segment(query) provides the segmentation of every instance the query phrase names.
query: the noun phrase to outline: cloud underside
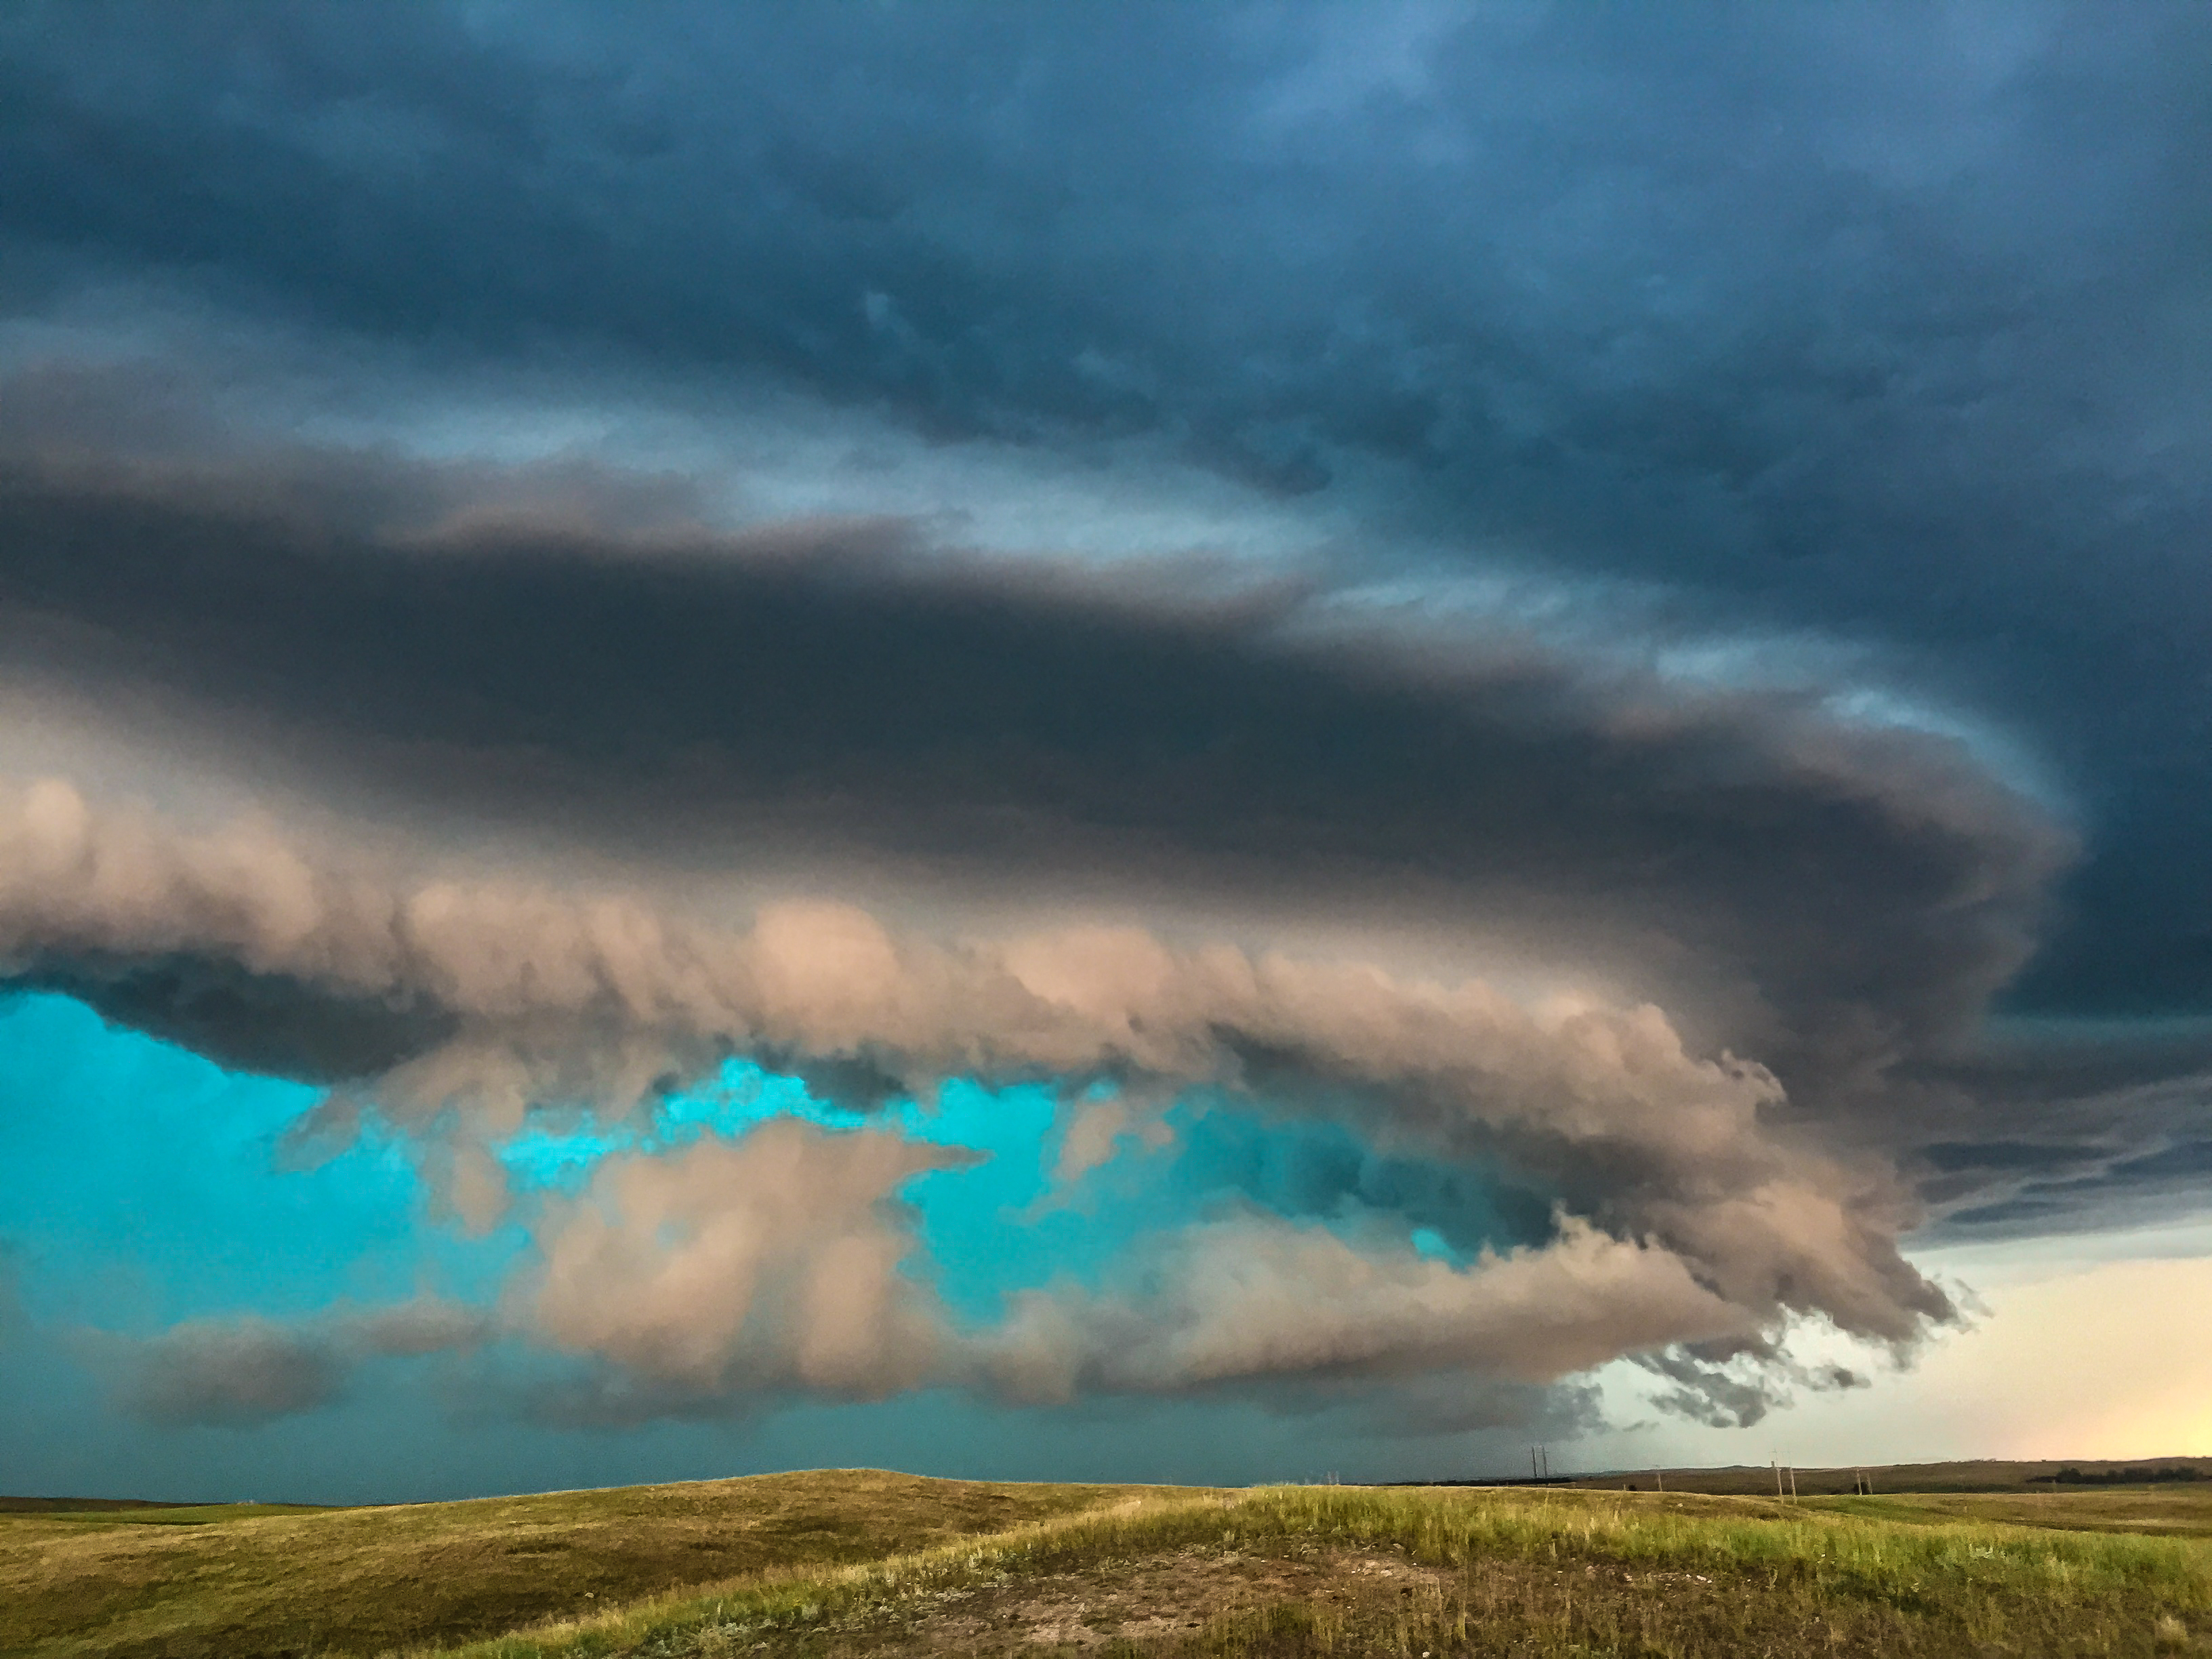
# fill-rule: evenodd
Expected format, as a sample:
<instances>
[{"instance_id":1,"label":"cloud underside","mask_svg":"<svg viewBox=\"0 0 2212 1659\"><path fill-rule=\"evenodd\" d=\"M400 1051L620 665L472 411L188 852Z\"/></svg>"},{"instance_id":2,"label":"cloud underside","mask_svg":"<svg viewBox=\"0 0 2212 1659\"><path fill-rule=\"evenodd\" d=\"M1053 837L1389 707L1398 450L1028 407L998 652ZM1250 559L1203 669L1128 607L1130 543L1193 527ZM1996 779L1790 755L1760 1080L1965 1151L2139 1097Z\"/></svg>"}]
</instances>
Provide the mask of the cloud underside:
<instances>
[{"instance_id":1,"label":"cloud underside","mask_svg":"<svg viewBox=\"0 0 2212 1659\"><path fill-rule=\"evenodd\" d=\"M2209 1169L2203 1026L2053 1036L2053 1017L2212 1007L2203 886L2204 374L2203 97L2212 36L2188 9L1646 21L1427 9L878 14L532 27L430 5L368 28L324 7L204 14L29 7L1 25L0 381L0 973L236 1067L319 1085L295 1154L374 1125L418 1158L440 1216L531 1241L493 1302L191 1322L142 1342L87 1338L131 1410L165 1425L241 1425L337 1402L362 1366L425 1360L578 1423L941 1388L1026 1402L1224 1394L1392 1426L1587 1413L1591 1367L1637 1356L1674 1411L1748 1423L1783 1389L1850 1385L1788 1357L1798 1323L1906 1349L1952 1309L1899 1250L1913 1230L2073 1226L2179 1200ZM1097 1269L1013 1291L988 1319L940 1303L910 1193L963 1164L904 1116L960 1081L1057 1090L1056 1193L1182 1152L1168 1114L1242 1113L1279 1137L1324 1130L1452 1183L1511 1182L1545 1218L1417 1249L1404 1209L1348 1195L1296 1214L1215 1191ZM799 1079L857 1122L656 1141L668 1102L742 1060ZM585 1117L632 1135L574 1191L516 1192L499 1154L520 1132Z\"/></svg>"},{"instance_id":2,"label":"cloud underside","mask_svg":"<svg viewBox=\"0 0 2212 1659\"><path fill-rule=\"evenodd\" d=\"M1024 1294L989 1331L959 1330L915 1287L896 1192L939 1154L889 1133L788 1129L607 1161L586 1195L532 1222L542 1279L510 1288L501 1330L630 1378L632 1407L797 1389L864 1396L942 1384L1039 1400L1465 1374L1510 1386L1551 1383L1623 1353L1765 1342L1796 1319L1901 1346L1950 1310L1896 1247L1924 1212L1897 1164L1905 1112L1930 1136L1978 1109L1954 1070L1978 1008L2021 961L2068 837L1954 742L1851 725L1805 695L1686 688L1490 629L1443 637L1421 617L1378 614L1326 580L1241 587L1186 566L1048 576L878 524L625 538L581 519L404 530L347 513L362 494L291 488L279 514L248 508L241 484L76 482L25 465L0 498L16 534L0 599L32 640L10 694L34 709L83 709L92 691L160 702L203 762L169 801L27 776L0 794L0 950L13 973L226 1060L328 1084L310 1136L373 1117L431 1145L441 1202L484 1227L513 1201L494 1149L546 1109L639 1118L734 1056L763 1060L862 1109L964 1079L1166 1100L1205 1091L1286 1124L1326 1120L1392 1154L1503 1173L1556 1197L1552 1234L1468 1264L1419 1259L1393 1241L1250 1212L1197 1221L1133 1245L1126 1278ZM291 1357L253 1330L239 1339L246 1399L312 1401L334 1388L325 1341ZM1413 913L1523 986L1390 958ZM219 1373L220 1348L158 1348L185 1378ZM244 754L279 757L275 790L238 775ZM1072 1130L1068 1178L1099 1159ZM404 468L369 495L408 496Z\"/></svg>"},{"instance_id":3,"label":"cloud underside","mask_svg":"<svg viewBox=\"0 0 2212 1659\"><path fill-rule=\"evenodd\" d=\"M1354 1413L1360 1432L1431 1433L1586 1413L1574 1389L1548 1387L1626 1352L1649 1352L1699 1416L1753 1421L1792 1376L1786 1363L1727 1376L1684 1352L1777 1358L1768 1335L1790 1310L1735 1269L1738 1297L1721 1293L1695 1254L1615 1237L1567 1218L1551 1243L1491 1253L1464 1267L1411 1255L1380 1226L1364 1236L1249 1212L1148 1237L1093 1287L1065 1283L1017 1293L996 1323L958 1322L903 1266L917 1247L897 1187L912 1175L967 1163L973 1155L878 1130L837 1131L780 1119L742 1138L608 1160L580 1193L550 1204L532 1224L538 1251L491 1312L428 1301L285 1324L258 1318L191 1322L146 1340L91 1337L81 1346L114 1377L125 1409L160 1426L244 1426L337 1403L359 1366L379 1358L437 1357L473 1364L472 1391L544 1422L611 1425L667 1415L711 1415L802 1395L869 1400L920 1388L955 1388L1011 1405L1059 1405L1086 1398L1241 1395L1281 1411ZM581 1359L579 1373L500 1377L480 1364L488 1344ZM1752 1202L1802 1212L1806 1194L1769 1190ZM1923 1285L1915 1316L1948 1312Z\"/></svg>"}]
</instances>

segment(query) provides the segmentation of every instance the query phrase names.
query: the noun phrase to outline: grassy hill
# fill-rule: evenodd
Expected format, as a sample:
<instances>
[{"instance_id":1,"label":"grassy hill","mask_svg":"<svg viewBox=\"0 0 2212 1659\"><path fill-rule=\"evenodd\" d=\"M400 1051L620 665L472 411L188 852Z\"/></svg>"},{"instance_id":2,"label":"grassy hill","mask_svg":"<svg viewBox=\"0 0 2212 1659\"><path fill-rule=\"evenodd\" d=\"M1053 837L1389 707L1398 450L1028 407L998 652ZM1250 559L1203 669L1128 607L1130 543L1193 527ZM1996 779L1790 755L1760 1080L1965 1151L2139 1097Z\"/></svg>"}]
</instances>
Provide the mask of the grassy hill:
<instances>
[{"instance_id":1,"label":"grassy hill","mask_svg":"<svg viewBox=\"0 0 2212 1659\"><path fill-rule=\"evenodd\" d=\"M1563 1490L1265 1488L1243 1492L933 1481L872 1472L831 1472L605 1492L160 1524L144 1510L0 1516L0 1653L184 1658L401 1652L423 1659L580 1659L599 1656L1085 1654L1246 1656L1476 1654L1692 1656L2145 1656L2212 1650L2212 1486L1805 1498Z\"/></svg>"},{"instance_id":2,"label":"grassy hill","mask_svg":"<svg viewBox=\"0 0 2212 1659\"><path fill-rule=\"evenodd\" d=\"M414 1641L462 1639L668 1590L796 1567L861 1561L1094 1506L1112 1489L934 1480L868 1471L820 1473L437 1504L302 1512L258 1506L129 1508L0 1515L0 1655L97 1656L109 1659L276 1659L276 1656L377 1653Z\"/></svg>"}]
</instances>

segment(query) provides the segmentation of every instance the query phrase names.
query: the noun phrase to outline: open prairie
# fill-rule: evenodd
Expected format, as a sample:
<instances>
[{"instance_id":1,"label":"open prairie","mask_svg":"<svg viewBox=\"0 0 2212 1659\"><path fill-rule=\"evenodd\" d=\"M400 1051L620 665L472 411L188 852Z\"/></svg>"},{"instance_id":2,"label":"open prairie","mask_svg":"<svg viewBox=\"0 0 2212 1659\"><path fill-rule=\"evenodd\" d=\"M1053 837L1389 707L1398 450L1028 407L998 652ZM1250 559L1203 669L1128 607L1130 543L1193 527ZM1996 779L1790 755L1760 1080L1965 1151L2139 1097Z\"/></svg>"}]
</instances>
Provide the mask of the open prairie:
<instances>
[{"instance_id":1,"label":"open prairie","mask_svg":"<svg viewBox=\"0 0 2212 1659\"><path fill-rule=\"evenodd\" d=\"M1051 1654L1709 1656L2120 1656L2212 1651L2212 1494L2168 1488L1805 1498L1550 1489L1273 1487L1244 1491L952 1483L870 1472L836 1472L462 1503L144 1524L161 1510L78 1511L0 1519L0 1653L87 1659L404 1653L414 1659L584 1659L587 1656Z\"/></svg>"},{"instance_id":2,"label":"open prairie","mask_svg":"<svg viewBox=\"0 0 2212 1659\"><path fill-rule=\"evenodd\" d=\"M0 0L0 1659L649 1659L1346 1654L2034 1659L2212 1652L2212 1460L1817 1468L1778 1464L2212 1447L2212 0Z\"/></svg>"},{"instance_id":3,"label":"open prairie","mask_svg":"<svg viewBox=\"0 0 2212 1659\"><path fill-rule=\"evenodd\" d=\"M865 1561L1093 1507L1118 1489L934 1480L865 1471L830 1472L446 1503L317 1511L256 1506L143 1506L0 1514L0 1653L144 1658L380 1653L410 1642L463 1640L680 1588Z\"/></svg>"}]
</instances>

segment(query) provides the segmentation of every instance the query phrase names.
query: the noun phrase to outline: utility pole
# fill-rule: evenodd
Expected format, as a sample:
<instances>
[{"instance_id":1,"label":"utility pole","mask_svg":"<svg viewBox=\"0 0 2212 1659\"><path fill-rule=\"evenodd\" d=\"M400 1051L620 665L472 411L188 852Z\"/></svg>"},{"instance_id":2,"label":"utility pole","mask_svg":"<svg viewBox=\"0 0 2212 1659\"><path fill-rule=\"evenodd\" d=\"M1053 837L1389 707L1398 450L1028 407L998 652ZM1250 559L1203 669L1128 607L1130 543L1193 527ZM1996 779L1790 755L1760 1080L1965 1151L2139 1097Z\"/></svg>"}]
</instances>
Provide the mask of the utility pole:
<instances>
[{"instance_id":1,"label":"utility pole","mask_svg":"<svg viewBox=\"0 0 2212 1659\"><path fill-rule=\"evenodd\" d=\"M1777 1492L1778 1502L1781 1501L1784 1496L1784 1488L1782 1474L1778 1455L1772 1462L1772 1468Z\"/></svg>"}]
</instances>

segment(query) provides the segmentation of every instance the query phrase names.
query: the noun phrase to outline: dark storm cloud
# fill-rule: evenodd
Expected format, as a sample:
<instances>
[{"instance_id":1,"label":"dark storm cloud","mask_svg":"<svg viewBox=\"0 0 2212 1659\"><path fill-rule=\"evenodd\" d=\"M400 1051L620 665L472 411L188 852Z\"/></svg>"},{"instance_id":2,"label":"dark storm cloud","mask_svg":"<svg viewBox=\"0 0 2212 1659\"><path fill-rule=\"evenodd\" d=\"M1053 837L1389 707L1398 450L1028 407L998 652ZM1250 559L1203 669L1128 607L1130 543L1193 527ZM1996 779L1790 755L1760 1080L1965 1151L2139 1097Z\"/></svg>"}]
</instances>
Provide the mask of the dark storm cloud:
<instances>
[{"instance_id":1,"label":"dark storm cloud","mask_svg":"<svg viewBox=\"0 0 2212 1659\"><path fill-rule=\"evenodd\" d=\"M2203 1174L2189 1168L2189 1148L2203 1142L2207 1099L2212 1097L2211 1040L2198 1019L2170 1022L2005 1020L1997 1024L1998 1036L1962 1066L1934 1067L1941 1086L1985 1103L1972 1130L1956 1140L1936 1137L1916 1147L1911 1158L1919 1188L1944 1215L1940 1231L1959 1237L2018 1235L2112 1224L2136 1215L2185 1211L2199 1201Z\"/></svg>"},{"instance_id":2,"label":"dark storm cloud","mask_svg":"<svg viewBox=\"0 0 2212 1659\"><path fill-rule=\"evenodd\" d=\"M235 963L200 955L104 960L96 953L73 953L51 961L27 960L10 978L11 988L60 992L85 1002L111 1021L189 1048L228 1067L324 1083L376 1075L453 1037L455 1023L435 1009L393 1006L385 1000L351 997L289 976L254 973Z\"/></svg>"},{"instance_id":3,"label":"dark storm cloud","mask_svg":"<svg viewBox=\"0 0 2212 1659\"><path fill-rule=\"evenodd\" d=\"M1800 1390L1831 1392L1870 1386L1869 1378L1836 1364L1808 1366L1792 1361L1765 1342L1745 1345L1693 1344L1636 1356L1636 1364L1673 1384L1651 1398L1659 1409L1714 1427L1749 1427L1762 1420L1770 1411L1791 1406Z\"/></svg>"},{"instance_id":4,"label":"dark storm cloud","mask_svg":"<svg viewBox=\"0 0 2212 1659\"><path fill-rule=\"evenodd\" d=\"M2206 585L2212 24L2188 8L1603 12L1572 8L661 9L195 8L31 5L0 20L0 264L17 374L0 412L0 687L161 717L238 771L323 792L324 823L208 832L52 781L0 811L7 969L232 1061L373 1085L418 1129L462 1101L511 1130L529 1099L643 1097L742 1048L876 1097L958 1073L1237 1086L1559 1196L1555 1236L1478 1275L1252 1217L1153 1239L1154 1277L1034 1302L980 1352L944 1358L933 1327L817 1353L839 1317L792 1324L792 1376L957 1376L1017 1396L1273 1387L1487 1366L1529 1390L1626 1348L1661 1351L1676 1409L1749 1422L1774 1387L1772 1332L1808 1315L1899 1345L1950 1310L1895 1249L1923 1213L1894 1166L1963 1227L2029 1227L2172 1198L2202 1176L2203 1045L2136 1031L2017 1053L1981 1040L1992 997L2031 1021L2212 1006ZM1305 563L1231 572L1170 556L1104 571L963 548L943 517L837 519L715 532L710 480L580 460L524 471L395 459L426 417L519 364L665 409L780 387L942 445L978 437L1086 464L1211 469L1334 528ZM1575 1014L1251 951L1279 924L1419 924L1604 988ZM715 1223L718 1184L671 1161L622 1176L636 1214L548 1237L599 1274L555 1322L580 1353L659 1355L684 1322L623 1323L653 1275L655 1206ZM149 1408L181 1420L307 1407L336 1389L332 1338L191 1327ZM1002 902L984 943L945 944L847 908L763 911L749 934L677 897L688 878L785 870ZM1548 635L1415 614L1462 561L1571 594L1576 627ZM380 866L329 823L369 802L398 841L463 826L519 871L506 886ZM402 407L348 454L285 428L302 383L377 383ZM997 918L1069 893L1231 945L1121 932L1007 942ZM248 313L283 345L162 378L160 307L234 341ZM578 896L530 860L547 845L631 866L645 897ZM448 1196L475 1220L498 1207L489 1152L456 1142ZM823 1152L862 1218L822 1249L877 1249L878 1182ZM1757 675L1676 673L1668 653L1759 648ZM742 1374L730 1331L690 1371ZM617 1390L675 1386L627 1359Z\"/></svg>"},{"instance_id":5,"label":"dark storm cloud","mask_svg":"<svg viewBox=\"0 0 2212 1659\"><path fill-rule=\"evenodd\" d=\"M1000 562L902 556L896 526L804 526L656 550L591 532L481 529L446 544L394 544L301 491L270 515L258 482L140 491L17 469L0 477L0 598L20 669L110 689L132 685L410 795L520 825L554 820L614 848L707 863L794 847L921 860L1040 890L1075 881L1159 878L1303 908L1413 901L1466 921L1597 941L1667 1004L1707 1002L1708 1036L1759 1053L1810 1106L1954 1042L2027 952L2042 884L2064 855L2064 836L1943 740L1843 728L1803 696L1688 696L1642 677L1600 680L1510 640L1431 649L1382 624L1329 619L1328 592L1283 585L1193 606L1169 570L1087 583ZM32 959L27 973L145 1023L276 1029L323 1050L294 1068L321 1073L440 1035L434 1013L346 1003L307 1023L284 984L182 964ZM406 495L404 471L377 482L378 496Z\"/></svg>"},{"instance_id":6,"label":"dark storm cloud","mask_svg":"<svg viewBox=\"0 0 2212 1659\"><path fill-rule=\"evenodd\" d=\"M120 1391L121 1404L133 1415L164 1427L204 1426L241 1427L331 1405L342 1394L345 1368L327 1345L313 1336L267 1321L250 1320L222 1323L184 1323L129 1351L130 1369Z\"/></svg>"},{"instance_id":7,"label":"dark storm cloud","mask_svg":"<svg viewBox=\"0 0 2212 1659\"><path fill-rule=\"evenodd\" d=\"M2212 707L2197 662L2212 616L2193 565L2206 526L2207 245L2212 31L2200 8L1991 6L1836 15L1816 9L1601 13L1572 8L1221 9L650 9L617 28L595 14L34 6L11 14L0 128L7 245L19 293L52 292L94 271L160 274L453 356L581 345L672 365L762 367L944 433L1167 434L1206 463L1293 492L1379 464L1404 469L1390 511L1462 542L1675 585L1682 606L1829 629L1889 646L1914 675L2018 722L2079 787L2098 829L2055 939L2017 994L2024 1007L2176 1012L2212 1001L2212 894L2193 873L2212 816L2203 768Z\"/></svg>"},{"instance_id":8,"label":"dark storm cloud","mask_svg":"<svg viewBox=\"0 0 2212 1659\"><path fill-rule=\"evenodd\" d=\"M2021 1164L1990 1154L2014 1151L2004 1144L1966 1149L1968 1156L1922 1187L1938 1202L1956 1194L1972 1194L1980 1201L1949 1208L1942 1231L1955 1237L2026 1236L2056 1231L2080 1231L2150 1212L2180 1212L2195 1207L2212 1175L2212 1141L2197 1133L2203 1120L2202 1101L2212 1083L2200 1077L2187 1079L2187 1108L2170 1115L2163 1135L2125 1102L2114 1103L2111 1115L2124 1127L2094 1142L2021 1149L2031 1156Z\"/></svg>"},{"instance_id":9,"label":"dark storm cloud","mask_svg":"<svg viewBox=\"0 0 2212 1659\"><path fill-rule=\"evenodd\" d=\"M353 1367L369 1358L416 1357L475 1347L486 1334L483 1317L450 1304L421 1301L368 1313L337 1313L303 1325L253 1318L188 1321L142 1340L96 1332L78 1333L76 1345L94 1366L111 1374L118 1403L130 1413L159 1427L246 1427L332 1406L343 1397Z\"/></svg>"}]
</instances>

